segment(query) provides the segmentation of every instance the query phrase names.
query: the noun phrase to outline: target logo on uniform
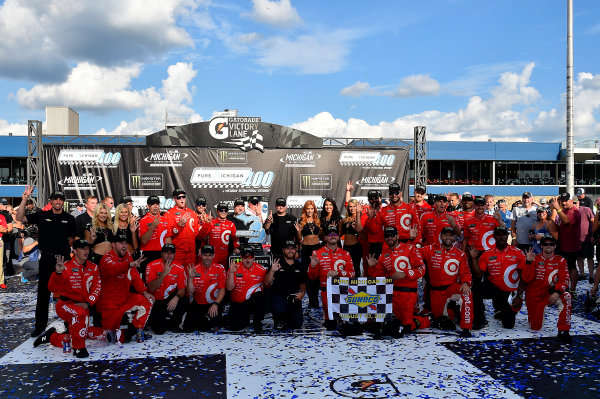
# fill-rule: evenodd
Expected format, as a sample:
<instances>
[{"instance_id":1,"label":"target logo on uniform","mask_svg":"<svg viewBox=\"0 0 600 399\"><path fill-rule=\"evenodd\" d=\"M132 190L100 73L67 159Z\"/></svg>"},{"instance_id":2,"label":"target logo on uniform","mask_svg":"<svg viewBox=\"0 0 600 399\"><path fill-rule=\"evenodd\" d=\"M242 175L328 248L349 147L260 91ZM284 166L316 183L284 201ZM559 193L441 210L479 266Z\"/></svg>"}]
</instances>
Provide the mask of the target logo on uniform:
<instances>
[{"instance_id":1,"label":"target logo on uniform","mask_svg":"<svg viewBox=\"0 0 600 399\"><path fill-rule=\"evenodd\" d=\"M246 300L247 300L256 292L257 292L261 291L262 287L262 283L258 283L250 287L246 293Z\"/></svg>"},{"instance_id":2,"label":"target logo on uniform","mask_svg":"<svg viewBox=\"0 0 600 399\"><path fill-rule=\"evenodd\" d=\"M488 250L494 246L496 242L495 243L495 239L493 236L493 230L490 230L483 235L481 244L485 250Z\"/></svg>"},{"instance_id":3,"label":"target logo on uniform","mask_svg":"<svg viewBox=\"0 0 600 399\"><path fill-rule=\"evenodd\" d=\"M405 230L410 230L411 226L412 219L412 215L410 214L404 214L400 219L400 226Z\"/></svg>"},{"instance_id":4,"label":"target logo on uniform","mask_svg":"<svg viewBox=\"0 0 600 399\"><path fill-rule=\"evenodd\" d=\"M228 245L230 240L231 230L226 230L222 232L221 236L221 240L224 245Z\"/></svg>"},{"instance_id":5,"label":"target logo on uniform","mask_svg":"<svg viewBox=\"0 0 600 399\"><path fill-rule=\"evenodd\" d=\"M394 261L394 268L397 272L399 271L403 271L409 268L409 263L410 265L409 259L405 256L398 256Z\"/></svg>"},{"instance_id":6,"label":"target logo on uniform","mask_svg":"<svg viewBox=\"0 0 600 399\"><path fill-rule=\"evenodd\" d=\"M213 283L207 288L205 296L207 303L211 303L215 302L219 293L219 289L217 287L217 283Z\"/></svg>"},{"instance_id":7,"label":"target logo on uniform","mask_svg":"<svg viewBox=\"0 0 600 399\"><path fill-rule=\"evenodd\" d=\"M503 278L505 285L510 288L515 289L518 287L519 281L519 272L518 274L517 264L512 264L506 268Z\"/></svg>"},{"instance_id":8,"label":"target logo on uniform","mask_svg":"<svg viewBox=\"0 0 600 399\"><path fill-rule=\"evenodd\" d=\"M164 230L161 234L159 238L159 240L161 247L163 247L165 243L165 238L168 231L166 230Z\"/></svg>"},{"instance_id":9,"label":"target logo on uniform","mask_svg":"<svg viewBox=\"0 0 600 399\"><path fill-rule=\"evenodd\" d=\"M86 282L87 291L89 294L92 284L93 280L93 276L89 276Z\"/></svg>"},{"instance_id":10,"label":"target logo on uniform","mask_svg":"<svg viewBox=\"0 0 600 399\"><path fill-rule=\"evenodd\" d=\"M444 271L445 271L447 275L452 276L457 275L459 270L459 264L460 264L459 260L455 259L448 259L444 264Z\"/></svg>"},{"instance_id":11,"label":"target logo on uniform","mask_svg":"<svg viewBox=\"0 0 600 399\"><path fill-rule=\"evenodd\" d=\"M551 272L548 277L548 283L552 288L558 281L558 270L555 270Z\"/></svg>"},{"instance_id":12,"label":"target logo on uniform","mask_svg":"<svg viewBox=\"0 0 600 399\"><path fill-rule=\"evenodd\" d=\"M334 264L332 269L338 272L342 271L342 269L345 270L345 268L346 262L342 259L338 259Z\"/></svg>"},{"instance_id":13,"label":"target logo on uniform","mask_svg":"<svg viewBox=\"0 0 600 399\"><path fill-rule=\"evenodd\" d=\"M191 230L194 231L194 219L192 218L191 217L188 223Z\"/></svg>"}]
</instances>

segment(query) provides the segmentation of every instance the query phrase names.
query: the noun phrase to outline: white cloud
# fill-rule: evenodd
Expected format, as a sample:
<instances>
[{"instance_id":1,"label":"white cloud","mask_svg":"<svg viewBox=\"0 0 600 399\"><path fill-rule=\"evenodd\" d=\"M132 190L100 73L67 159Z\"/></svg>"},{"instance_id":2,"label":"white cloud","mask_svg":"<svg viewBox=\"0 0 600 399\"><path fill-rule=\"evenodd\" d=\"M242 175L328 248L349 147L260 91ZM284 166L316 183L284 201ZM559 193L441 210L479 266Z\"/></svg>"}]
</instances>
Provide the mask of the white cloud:
<instances>
[{"instance_id":1,"label":"white cloud","mask_svg":"<svg viewBox=\"0 0 600 399\"><path fill-rule=\"evenodd\" d=\"M6 0L0 7L0 75L8 78L52 82L64 80L69 73L71 63L86 62L103 66L113 66L131 62L138 62L159 56L175 48L193 46L193 41L184 29L176 25L178 17L196 8L195 0L169 0L159 1L127 0L83 0L75 2L61 0L33 1Z\"/></svg>"},{"instance_id":2,"label":"white cloud","mask_svg":"<svg viewBox=\"0 0 600 399\"><path fill-rule=\"evenodd\" d=\"M255 21L263 23L279 28L283 28L290 29L302 24L303 22L296 10L291 4L290 0L271 1L267 0L253 0L254 6L251 14L250 15Z\"/></svg>"},{"instance_id":3,"label":"white cloud","mask_svg":"<svg viewBox=\"0 0 600 399\"><path fill-rule=\"evenodd\" d=\"M352 97L359 97L363 95L373 95L373 90L368 82L357 81L357 82L350 86L343 88L340 92L341 95Z\"/></svg>"},{"instance_id":4,"label":"white cloud","mask_svg":"<svg viewBox=\"0 0 600 399\"><path fill-rule=\"evenodd\" d=\"M27 125L15 123L10 123L6 120L0 119L0 134L2 135L6 135L10 133L14 135L26 135L27 133Z\"/></svg>"},{"instance_id":5,"label":"white cloud","mask_svg":"<svg viewBox=\"0 0 600 399\"><path fill-rule=\"evenodd\" d=\"M466 107L453 112L444 112L432 110L410 115L402 116L390 122L384 121L371 125L363 120L351 118L346 121L335 118L328 112L322 112L303 122L294 124L293 127L324 137L375 137L412 138L414 126L427 126L427 140L463 140L484 141L490 139L502 141L557 141L563 139L565 130L564 111L560 112L555 109L547 110L537 110L533 107L540 98L539 92L529 85L534 63L525 66L520 73L508 72L503 73L499 80L499 85L491 89L491 96L487 99L477 96L471 97ZM595 118L600 107L600 75L580 74L575 89L575 122L576 140L600 136L600 123ZM350 86L357 92L370 89L369 84L357 85Z\"/></svg>"},{"instance_id":6,"label":"white cloud","mask_svg":"<svg viewBox=\"0 0 600 399\"><path fill-rule=\"evenodd\" d=\"M410 75L403 78L395 90L382 90L371 87L369 83L359 81L352 85L342 89L339 93L345 96L356 97L365 95L374 96L382 96L406 98L421 96L434 96L438 94L441 87L438 82L427 74Z\"/></svg>"}]
</instances>

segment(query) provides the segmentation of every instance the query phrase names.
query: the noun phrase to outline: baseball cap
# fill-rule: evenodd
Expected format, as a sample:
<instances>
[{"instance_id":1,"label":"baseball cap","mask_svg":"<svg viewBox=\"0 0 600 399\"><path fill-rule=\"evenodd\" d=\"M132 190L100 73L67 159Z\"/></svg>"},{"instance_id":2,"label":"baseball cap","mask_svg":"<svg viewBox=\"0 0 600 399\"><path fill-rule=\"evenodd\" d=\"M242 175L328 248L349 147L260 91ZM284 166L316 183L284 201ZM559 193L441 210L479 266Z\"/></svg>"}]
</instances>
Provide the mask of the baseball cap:
<instances>
[{"instance_id":1,"label":"baseball cap","mask_svg":"<svg viewBox=\"0 0 600 399\"><path fill-rule=\"evenodd\" d=\"M474 203L477 204L485 204L485 200L484 197L478 196L474 198Z\"/></svg>"},{"instance_id":2,"label":"baseball cap","mask_svg":"<svg viewBox=\"0 0 600 399\"><path fill-rule=\"evenodd\" d=\"M61 191L55 191L51 193L50 198L52 200L60 198L61 199L64 201L66 197L65 198L65 194ZM5 205L7 204L7 202L6 198L2 198L2 200L0 200L1 203Z\"/></svg>"},{"instance_id":3,"label":"baseball cap","mask_svg":"<svg viewBox=\"0 0 600 399\"><path fill-rule=\"evenodd\" d=\"M77 203L76 207L82 207L85 205L81 202Z\"/></svg>"},{"instance_id":4,"label":"baseball cap","mask_svg":"<svg viewBox=\"0 0 600 399\"><path fill-rule=\"evenodd\" d=\"M469 192L464 192L462 196L462 201L473 201L474 199L473 195Z\"/></svg>"},{"instance_id":5,"label":"baseball cap","mask_svg":"<svg viewBox=\"0 0 600 399\"><path fill-rule=\"evenodd\" d=\"M112 242L115 243L126 241L127 241L127 236L124 234L119 234L115 235Z\"/></svg>"},{"instance_id":6,"label":"baseball cap","mask_svg":"<svg viewBox=\"0 0 600 399\"><path fill-rule=\"evenodd\" d=\"M550 242L554 244L556 244L556 240L553 236L549 234L546 234L541 238L540 243L541 244L542 244L546 242Z\"/></svg>"},{"instance_id":7,"label":"baseball cap","mask_svg":"<svg viewBox=\"0 0 600 399\"><path fill-rule=\"evenodd\" d=\"M440 232L440 235L447 234L445 233L450 233L454 234L454 230L453 228L449 226L444 226Z\"/></svg>"},{"instance_id":8,"label":"baseball cap","mask_svg":"<svg viewBox=\"0 0 600 399\"><path fill-rule=\"evenodd\" d=\"M436 195L435 197L435 201L441 201L446 202L448 201L447 196L439 194L441 195Z\"/></svg>"},{"instance_id":9,"label":"baseball cap","mask_svg":"<svg viewBox=\"0 0 600 399\"><path fill-rule=\"evenodd\" d=\"M161 252L171 251L174 252L176 251L176 249L174 245L170 243L165 243L162 248Z\"/></svg>"},{"instance_id":10,"label":"baseball cap","mask_svg":"<svg viewBox=\"0 0 600 399\"><path fill-rule=\"evenodd\" d=\"M498 226L494 228L493 233L495 235L508 235L508 229L504 226Z\"/></svg>"},{"instance_id":11,"label":"baseball cap","mask_svg":"<svg viewBox=\"0 0 600 399\"><path fill-rule=\"evenodd\" d=\"M368 199L377 199L381 197L381 192L377 190L369 190L367 195Z\"/></svg>"},{"instance_id":12,"label":"baseball cap","mask_svg":"<svg viewBox=\"0 0 600 399\"><path fill-rule=\"evenodd\" d=\"M576 191L576 195L579 196L585 194L585 192L584 188L578 188Z\"/></svg>"},{"instance_id":13,"label":"baseball cap","mask_svg":"<svg viewBox=\"0 0 600 399\"><path fill-rule=\"evenodd\" d=\"M339 231L337 227L338 226L333 225L329 225L325 230L325 235L330 235L328 234L334 233L338 235L339 235Z\"/></svg>"},{"instance_id":14,"label":"baseball cap","mask_svg":"<svg viewBox=\"0 0 600 399\"><path fill-rule=\"evenodd\" d=\"M221 202L216 206L217 211L223 210L228 211L228 207L227 203Z\"/></svg>"},{"instance_id":15,"label":"baseball cap","mask_svg":"<svg viewBox=\"0 0 600 399\"><path fill-rule=\"evenodd\" d=\"M537 208L536 211L538 213L546 212L548 211L546 207L541 207L541 206Z\"/></svg>"},{"instance_id":16,"label":"baseball cap","mask_svg":"<svg viewBox=\"0 0 600 399\"><path fill-rule=\"evenodd\" d=\"M249 201L252 205L258 205L258 204L260 201L260 199L256 196L254 196L250 198Z\"/></svg>"},{"instance_id":17,"label":"baseball cap","mask_svg":"<svg viewBox=\"0 0 600 399\"><path fill-rule=\"evenodd\" d=\"M540 204L544 205L547 204L547 199L546 197L542 197L541 199L540 197Z\"/></svg>"},{"instance_id":18,"label":"baseball cap","mask_svg":"<svg viewBox=\"0 0 600 399\"><path fill-rule=\"evenodd\" d=\"M172 196L173 197L178 197L180 195L186 195L186 193L183 189L179 188L177 188L173 191Z\"/></svg>"},{"instance_id":19,"label":"baseball cap","mask_svg":"<svg viewBox=\"0 0 600 399\"><path fill-rule=\"evenodd\" d=\"M420 185L415 187L414 192L422 192L423 194L426 193L426 188L424 186Z\"/></svg>"},{"instance_id":20,"label":"baseball cap","mask_svg":"<svg viewBox=\"0 0 600 399\"><path fill-rule=\"evenodd\" d=\"M389 237L396 236L398 235L398 231L396 227L392 226L389 226L384 229L384 237Z\"/></svg>"},{"instance_id":21,"label":"baseball cap","mask_svg":"<svg viewBox=\"0 0 600 399\"><path fill-rule=\"evenodd\" d=\"M195 202L196 206L200 205L202 206L206 206L207 202L206 198L201 196L197 198L196 198Z\"/></svg>"},{"instance_id":22,"label":"baseball cap","mask_svg":"<svg viewBox=\"0 0 600 399\"><path fill-rule=\"evenodd\" d=\"M289 240L285 241L282 247L285 248L292 247L296 247L296 242L292 240Z\"/></svg>"},{"instance_id":23,"label":"baseball cap","mask_svg":"<svg viewBox=\"0 0 600 399\"><path fill-rule=\"evenodd\" d=\"M240 254L242 255L249 254L253 256L254 256L254 252L253 248L249 246L245 246L240 249Z\"/></svg>"},{"instance_id":24,"label":"baseball cap","mask_svg":"<svg viewBox=\"0 0 600 399\"><path fill-rule=\"evenodd\" d=\"M388 191L391 192L400 192L401 190L400 185L396 183L391 183L388 188Z\"/></svg>"},{"instance_id":25,"label":"baseball cap","mask_svg":"<svg viewBox=\"0 0 600 399\"><path fill-rule=\"evenodd\" d=\"M234 202L234 206L240 206L240 205L244 206L245 204L244 200L240 199L242 198L236 198Z\"/></svg>"},{"instance_id":26,"label":"baseball cap","mask_svg":"<svg viewBox=\"0 0 600 399\"><path fill-rule=\"evenodd\" d=\"M129 202L133 202L132 198L129 196L122 196L120 199L119 204L124 204Z\"/></svg>"},{"instance_id":27,"label":"baseball cap","mask_svg":"<svg viewBox=\"0 0 600 399\"><path fill-rule=\"evenodd\" d=\"M522 194L522 198L531 198L532 196L530 192L527 191Z\"/></svg>"},{"instance_id":28,"label":"baseball cap","mask_svg":"<svg viewBox=\"0 0 600 399\"><path fill-rule=\"evenodd\" d=\"M215 252L215 251L214 247L208 244L206 244L201 248L200 252L202 253L209 254L214 254Z\"/></svg>"},{"instance_id":29,"label":"baseball cap","mask_svg":"<svg viewBox=\"0 0 600 399\"><path fill-rule=\"evenodd\" d=\"M278 206L286 206L286 199L284 198L277 198L275 203L277 207Z\"/></svg>"},{"instance_id":30,"label":"baseball cap","mask_svg":"<svg viewBox=\"0 0 600 399\"><path fill-rule=\"evenodd\" d=\"M83 248L90 247L90 244L84 239L78 239L73 242L73 249L79 249Z\"/></svg>"},{"instance_id":31,"label":"baseball cap","mask_svg":"<svg viewBox=\"0 0 600 399\"><path fill-rule=\"evenodd\" d=\"M160 198L157 196L152 195L147 198L147 205L158 204L160 204Z\"/></svg>"},{"instance_id":32,"label":"baseball cap","mask_svg":"<svg viewBox=\"0 0 600 399\"><path fill-rule=\"evenodd\" d=\"M569 200L573 197L570 194L565 192L566 193L562 193L558 198L560 198L558 199L564 202Z\"/></svg>"}]
</instances>

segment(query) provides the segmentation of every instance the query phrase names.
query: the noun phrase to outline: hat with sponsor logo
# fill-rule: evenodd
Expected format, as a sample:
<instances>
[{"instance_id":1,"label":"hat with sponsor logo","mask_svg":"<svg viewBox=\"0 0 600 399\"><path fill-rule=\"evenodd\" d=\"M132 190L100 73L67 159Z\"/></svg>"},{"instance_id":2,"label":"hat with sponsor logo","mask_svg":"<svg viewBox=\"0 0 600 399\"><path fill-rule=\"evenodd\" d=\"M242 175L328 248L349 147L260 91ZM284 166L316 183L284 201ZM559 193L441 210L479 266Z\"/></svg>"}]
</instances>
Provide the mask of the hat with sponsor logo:
<instances>
[{"instance_id":1,"label":"hat with sponsor logo","mask_svg":"<svg viewBox=\"0 0 600 399\"><path fill-rule=\"evenodd\" d=\"M367 196L369 200L381 198L381 192L377 190L369 190Z\"/></svg>"},{"instance_id":2,"label":"hat with sponsor logo","mask_svg":"<svg viewBox=\"0 0 600 399\"><path fill-rule=\"evenodd\" d=\"M147 205L160 204L160 199L158 196L152 195L147 198Z\"/></svg>"},{"instance_id":3,"label":"hat with sponsor logo","mask_svg":"<svg viewBox=\"0 0 600 399\"><path fill-rule=\"evenodd\" d=\"M259 201L260 203L260 198L257 196L252 196L251 198L250 196L249 202L253 205L258 205Z\"/></svg>"},{"instance_id":4,"label":"hat with sponsor logo","mask_svg":"<svg viewBox=\"0 0 600 399\"><path fill-rule=\"evenodd\" d=\"M469 192L464 192L461 199L463 201L473 201L474 199L473 195Z\"/></svg>"},{"instance_id":5,"label":"hat with sponsor logo","mask_svg":"<svg viewBox=\"0 0 600 399\"><path fill-rule=\"evenodd\" d=\"M437 194L439 195L436 195L434 201L438 201L447 202L448 200L446 196L441 194Z\"/></svg>"},{"instance_id":6,"label":"hat with sponsor logo","mask_svg":"<svg viewBox=\"0 0 600 399\"><path fill-rule=\"evenodd\" d=\"M584 188L578 188L575 193L577 195L575 196L580 196L585 194L585 192Z\"/></svg>"},{"instance_id":7,"label":"hat with sponsor logo","mask_svg":"<svg viewBox=\"0 0 600 399\"><path fill-rule=\"evenodd\" d=\"M201 248L200 252L204 254L214 254L215 252L215 251L214 247L208 244L206 244Z\"/></svg>"},{"instance_id":8,"label":"hat with sponsor logo","mask_svg":"<svg viewBox=\"0 0 600 399\"><path fill-rule=\"evenodd\" d=\"M555 237L550 234L546 234L541 238L540 243L540 245L543 245L547 243L556 244L556 240Z\"/></svg>"},{"instance_id":9,"label":"hat with sponsor logo","mask_svg":"<svg viewBox=\"0 0 600 399\"><path fill-rule=\"evenodd\" d=\"M228 211L228 207L227 203L223 202L221 202L216 206L217 211Z\"/></svg>"},{"instance_id":10,"label":"hat with sponsor logo","mask_svg":"<svg viewBox=\"0 0 600 399\"><path fill-rule=\"evenodd\" d=\"M117 243L125 241L126 242L128 241L127 236L127 235L121 233L115 235L112 241L113 243Z\"/></svg>"},{"instance_id":11,"label":"hat with sponsor logo","mask_svg":"<svg viewBox=\"0 0 600 399\"><path fill-rule=\"evenodd\" d=\"M531 198L532 196L530 192L527 191L522 194L522 198Z\"/></svg>"},{"instance_id":12,"label":"hat with sponsor logo","mask_svg":"<svg viewBox=\"0 0 600 399\"><path fill-rule=\"evenodd\" d=\"M547 203L548 202L546 197L541 197L539 203L542 205L546 205Z\"/></svg>"},{"instance_id":13,"label":"hat with sponsor logo","mask_svg":"<svg viewBox=\"0 0 600 399\"><path fill-rule=\"evenodd\" d=\"M454 235L454 230L453 228L449 226L446 226L442 228L440 232L440 235L444 235L445 234L450 233Z\"/></svg>"},{"instance_id":14,"label":"hat with sponsor logo","mask_svg":"<svg viewBox=\"0 0 600 399\"><path fill-rule=\"evenodd\" d=\"M388 191L391 193L399 193L402 191L400 185L396 183L391 183L388 188Z\"/></svg>"},{"instance_id":15,"label":"hat with sponsor logo","mask_svg":"<svg viewBox=\"0 0 600 399\"><path fill-rule=\"evenodd\" d=\"M50 194L50 199L52 200L59 199L59 198L63 200L64 201L66 197L65 198L65 194L61 191L55 191ZM7 204L7 200L4 198L1 200L2 204L6 205Z\"/></svg>"},{"instance_id":16,"label":"hat with sponsor logo","mask_svg":"<svg viewBox=\"0 0 600 399\"><path fill-rule=\"evenodd\" d=\"M186 195L186 193L183 189L179 188L177 188L173 191L172 196L173 198L178 197L180 195Z\"/></svg>"},{"instance_id":17,"label":"hat with sponsor logo","mask_svg":"<svg viewBox=\"0 0 600 399\"><path fill-rule=\"evenodd\" d=\"M541 213L546 212L549 210L545 207L539 206L536 210L537 213Z\"/></svg>"},{"instance_id":18,"label":"hat with sponsor logo","mask_svg":"<svg viewBox=\"0 0 600 399\"><path fill-rule=\"evenodd\" d=\"M205 206L207 205L207 201L205 197L199 196L201 197L196 198L195 203L196 206Z\"/></svg>"},{"instance_id":19,"label":"hat with sponsor logo","mask_svg":"<svg viewBox=\"0 0 600 399\"><path fill-rule=\"evenodd\" d=\"M494 228L493 233L495 235L507 235L509 234L508 229L504 226L498 226Z\"/></svg>"},{"instance_id":20,"label":"hat with sponsor logo","mask_svg":"<svg viewBox=\"0 0 600 399\"><path fill-rule=\"evenodd\" d=\"M474 198L474 204L479 205L485 205L485 201L484 197L478 196Z\"/></svg>"},{"instance_id":21,"label":"hat with sponsor logo","mask_svg":"<svg viewBox=\"0 0 600 399\"><path fill-rule=\"evenodd\" d=\"M281 198L277 198L275 204L277 206L286 206L287 203L285 198L279 197Z\"/></svg>"},{"instance_id":22,"label":"hat with sponsor logo","mask_svg":"<svg viewBox=\"0 0 600 399\"><path fill-rule=\"evenodd\" d=\"M119 204L125 204L131 202L133 202L132 198L129 196L122 196L120 199Z\"/></svg>"},{"instance_id":23,"label":"hat with sponsor logo","mask_svg":"<svg viewBox=\"0 0 600 399\"><path fill-rule=\"evenodd\" d=\"M245 204L244 200L240 198L236 198L234 202L234 206L245 206Z\"/></svg>"},{"instance_id":24,"label":"hat with sponsor logo","mask_svg":"<svg viewBox=\"0 0 600 399\"><path fill-rule=\"evenodd\" d=\"M245 255L249 254L253 256L254 256L254 251L252 247L250 246L245 246L240 249L240 255L244 256Z\"/></svg>"},{"instance_id":25,"label":"hat with sponsor logo","mask_svg":"<svg viewBox=\"0 0 600 399\"><path fill-rule=\"evenodd\" d=\"M89 248L91 245L84 239L78 239L73 242L73 249Z\"/></svg>"},{"instance_id":26,"label":"hat with sponsor logo","mask_svg":"<svg viewBox=\"0 0 600 399\"><path fill-rule=\"evenodd\" d=\"M562 193L558 198L560 200L564 202L568 201L573 198L571 195L571 194L564 192L566 193Z\"/></svg>"},{"instance_id":27,"label":"hat with sponsor logo","mask_svg":"<svg viewBox=\"0 0 600 399\"><path fill-rule=\"evenodd\" d=\"M392 226L389 226L384 229L384 237L391 237L396 236L398 235L398 231L396 227Z\"/></svg>"},{"instance_id":28,"label":"hat with sponsor logo","mask_svg":"<svg viewBox=\"0 0 600 399\"><path fill-rule=\"evenodd\" d=\"M332 224L333 225L329 225L325 230L325 235L329 235L333 233L339 235L339 231L337 226Z\"/></svg>"},{"instance_id":29,"label":"hat with sponsor logo","mask_svg":"<svg viewBox=\"0 0 600 399\"><path fill-rule=\"evenodd\" d=\"M426 187L421 185L415 187L414 192L421 192L423 194L427 193L426 192Z\"/></svg>"},{"instance_id":30,"label":"hat with sponsor logo","mask_svg":"<svg viewBox=\"0 0 600 399\"><path fill-rule=\"evenodd\" d=\"M296 242L293 240L288 240L283 243L282 248L288 248L292 247L296 248Z\"/></svg>"},{"instance_id":31,"label":"hat with sponsor logo","mask_svg":"<svg viewBox=\"0 0 600 399\"><path fill-rule=\"evenodd\" d=\"M175 246L171 243L165 243L162 248L161 252L166 252L170 251L171 252L175 252L176 250Z\"/></svg>"}]
</instances>

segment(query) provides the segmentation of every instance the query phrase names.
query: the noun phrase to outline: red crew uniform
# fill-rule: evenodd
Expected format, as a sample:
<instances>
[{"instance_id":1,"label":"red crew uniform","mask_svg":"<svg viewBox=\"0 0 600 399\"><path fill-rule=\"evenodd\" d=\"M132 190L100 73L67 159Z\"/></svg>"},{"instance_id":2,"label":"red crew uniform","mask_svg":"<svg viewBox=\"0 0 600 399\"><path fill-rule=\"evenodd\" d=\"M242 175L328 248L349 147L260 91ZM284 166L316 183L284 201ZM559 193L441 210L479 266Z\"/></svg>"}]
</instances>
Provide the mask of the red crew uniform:
<instances>
[{"instance_id":1,"label":"red crew uniform","mask_svg":"<svg viewBox=\"0 0 600 399\"><path fill-rule=\"evenodd\" d=\"M168 222L166 217L158 215L156 217L148 212L139 222L139 235L140 239L149 229L149 227L157 217L161 221L153 231L150 238L146 244L140 244L140 249L145 252L150 251L156 251L160 252L165 243L168 231Z\"/></svg>"},{"instance_id":2,"label":"red crew uniform","mask_svg":"<svg viewBox=\"0 0 600 399\"><path fill-rule=\"evenodd\" d=\"M326 287L327 287L327 276L328 272L333 270L338 272L341 277L355 278L355 273L351 257L348 251L338 247L334 252L325 246L313 252L313 254L319 260L319 264L315 266L311 265L309 266L308 273L309 278L313 280L319 280L321 287L321 296L323 307L323 311L325 320L329 320L328 315L328 307Z\"/></svg>"},{"instance_id":3,"label":"red crew uniform","mask_svg":"<svg viewBox=\"0 0 600 399\"><path fill-rule=\"evenodd\" d=\"M472 286L472 277L465 253L452 246L449 250L437 243L422 248L421 253L424 261L427 267L431 288L430 294L431 300L431 308L434 318L444 315L448 316L448 311L447 306L449 301L453 300L459 304L461 309L460 326L463 329L472 329L473 319L473 303L472 294L467 295L463 295L460 290L461 284L465 283Z\"/></svg>"},{"instance_id":4,"label":"red crew uniform","mask_svg":"<svg viewBox=\"0 0 600 399\"><path fill-rule=\"evenodd\" d=\"M464 223L466 218L475 214L475 212L473 211L454 211L450 213L454 218L461 230L464 230Z\"/></svg>"},{"instance_id":5,"label":"red crew uniform","mask_svg":"<svg viewBox=\"0 0 600 399\"><path fill-rule=\"evenodd\" d=\"M249 299L255 292L259 292L263 290L263 280L267 272L266 268L255 262L249 269L240 264L234 276L234 288L231 292L231 302L238 303L242 303Z\"/></svg>"},{"instance_id":6,"label":"red crew uniform","mask_svg":"<svg viewBox=\"0 0 600 399\"><path fill-rule=\"evenodd\" d=\"M80 265L74 260L70 260L64 263L65 269L61 274L53 273L50 278L48 288L52 292L61 296L56 306L57 315L69 324L69 336L70 334L73 349L81 349L85 347L85 337L94 338L102 337L102 329L97 327L88 327L89 317L89 306L94 305L100 296L101 282L97 264L85 260L85 265ZM66 334L53 333L50 338L51 345L61 347ZM81 307L75 303L88 303L88 310Z\"/></svg>"},{"instance_id":7,"label":"red crew uniform","mask_svg":"<svg viewBox=\"0 0 600 399\"><path fill-rule=\"evenodd\" d=\"M208 236L208 244L214 247L215 253L214 262L223 265L228 265L229 249L230 241L232 241L234 249L239 247L236 235L236 228L233 222L228 220L224 220L216 218L209 223L203 224L198 236L202 239Z\"/></svg>"},{"instance_id":8,"label":"red crew uniform","mask_svg":"<svg viewBox=\"0 0 600 399\"><path fill-rule=\"evenodd\" d=\"M429 212L433 209L431 205L424 201L420 204L414 204L418 220L420 220L424 214Z\"/></svg>"},{"instance_id":9,"label":"red crew uniform","mask_svg":"<svg viewBox=\"0 0 600 399\"><path fill-rule=\"evenodd\" d=\"M500 225L497 219L490 215L484 214L479 218L474 214L465 218L463 232L464 230L464 240L466 240L468 244L472 246L479 251L485 251L495 246L495 240L493 236L493 232L494 228Z\"/></svg>"},{"instance_id":10,"label":"red crew uniform","mask_svg":"<svg viewBox=\"0 0 600 399\"><path fill-rule=\"evenodd\" d=\"M391 277L397 272L402 271L406 274L404 278L394 280L393 307L393 312L403 326L411 326L411 330L419 328L425 328L430 326L430 320L426 317L414 315L414 311L418 298L418 279L424 276L426 269L418 248L413 245L400 242L395 248L389 249L380 256L378 263L386 270L386 277Z\"/></svg>"},{"instance_id":11,"label":"red crew uniform","mask_svg":"<svg viewBox=\"0 0 600 399\"><path fill-rule=\"evenodd\" d=\"M197 274L193 279L194 290L193 297L194 302L200 305L212 304L217 298L220 291L225 289L226 279L226 273L225 268L221 265L213 262L207 270L202 264L195 265L195 269Z\"/></svg>"},{"instance_id":12,"label":"red crew uniform","mask_svg":"<svg viewBox=\"0 0 600 399\"><path fill-rule=\"evenodd\" d=\"M420 220L420 227L421 235L425 245L437 244L441 243L440 234L441 230L445 227L452 227L447 219L449 213L445 211L438 215L436 211L424 213Z\"/></svg>"},{"instance_id":13,"label":"red crew uniform","mask_svg":"<svg viewBox=\"0 0 600 399\"><path fill-rule=\"evenodd\" d=\"M154 291L153 295L156 300L163 300L168 298L175 289L175 291L186 288L186 274L183 267L179 264L173 263L170 273L164 277L159 287ZM158 274L164 270L163 259L157 259L147 265L146 272L146 281L150 282L158 278Z\"/></svg>"},{"instance_id":14,"label":"red crew uniform","mask_svg":"<svg viewBox=\"0 0 600 399\"><path fill-rule=\"evenodd\" d=\"M197 214L192 210L188 208L180 208L176 206L166 212L165 216L167 221L167 237L171 237L172 242L176 248L176 253L174 261L185 266L194 265L196 258L196 245L195 241L199 226ZM189 215L189 219L184 226L179 226L179 221L185 214Z\"/></svg>"},{"instance_id":15,"label":"red crew uniform","mask_svg":"<svg viewBox=\"0 0 600 399\"><path fill-rule=\"evenodd\" d=\"M133 313L131 322L134 327L139 329L144 327L148 319L153 303L139 293L146 291L146 287L139 273L136 269L129 266L133 260L129 252L122 258L117 255L113 249L102 258L100 265L100 274L103 282L102 289L98 306L102 316L102 323L104 328L113 330L119 329L122 317L126 313ZM130 293L130 287L133 287L138 293Z\"/></svg>"},{"instance_id":16,"label":"red crew uniform","mask_svg":"<svg viewBox=\"0 0 600 399\"><path fill-rule=\"evenodd\" d=\"M381 209L381 210L376 216L381 218L383 227L396 227L398 231L398 239L401 241L405 241L410 239L410 231L413 226L419 226L419 220L417 214L415 205L402 202L398 206L390 205ZM414 242L419 242L421 238L417 236Z\"/></svg>"},{"instance_id":17,"label":"red crew uniform","mask_svg":"<svg viewBox=\"0 0 600 399\"><path fill-rule=\"evenodd\" d=\"M488 271L489 275L488 280L501 290L507 292L511 292L516 290L518 286L520 278L518 270L522 270L525 263L525 256L521 250L515 247L508 245L504 250L500 250L495 246L489 250L485 251L481 256L479 260L479 266L482 271Z\"/></svg>"},{"instance_id":18,"label":"red crew uniform","mask_svg":"<svg viewBox=\"0 0 600 399\"><path fill-rule=\"evenodd\" d=\"M525 298L530 326L534 330L540 330L543 324L545 308L548 304L549 296L555 292L560 295L559 302L557 302L559 310L558 331L566 331L570 330L571 321L572 299L571 295L568 291L570 284L570 279L566 260L557 254L548 259L544 258L542 254L538 254L531 264L526 264L522 270L522 279L526 283L525 292Z\"/></svg>"}]
</instances>

